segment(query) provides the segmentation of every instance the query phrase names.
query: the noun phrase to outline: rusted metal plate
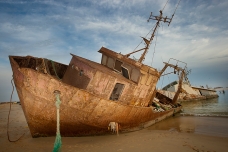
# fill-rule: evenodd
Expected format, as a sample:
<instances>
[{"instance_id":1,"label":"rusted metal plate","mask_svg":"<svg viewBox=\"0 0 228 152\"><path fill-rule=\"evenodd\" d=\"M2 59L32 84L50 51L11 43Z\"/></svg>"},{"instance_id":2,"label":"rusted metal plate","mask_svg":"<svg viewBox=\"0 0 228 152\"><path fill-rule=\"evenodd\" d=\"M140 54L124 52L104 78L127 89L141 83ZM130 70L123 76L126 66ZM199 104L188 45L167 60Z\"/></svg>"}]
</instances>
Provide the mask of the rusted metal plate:
<instances>
[{"instance_id":1,"label":"rusted metal plate","mask_svg":"<svg viewBox=\"0 0 228 152\"><path fill-rule=\"evenodd\" d=\"M115 110L113 114L112 115L112 119L121 124L125 123L125 122L133 107L132 106L128 106L120 104L119 103L116 109L115 107Z\"/></svg>"},{"instance_id":2,"label":"rusted metal plate","mask_svg":"<svg viewBox=\"0 0 228 152\"><path fill-rule=\"evenodd\" d=\"M68 67L65 74L63 78L63 82L67 84L71 85L80 89L86 89L90 81L90 78L85 75L84 72L85 69L77 69L72 65L73 66L68 66Z\"/></svg>"}]
</instances>

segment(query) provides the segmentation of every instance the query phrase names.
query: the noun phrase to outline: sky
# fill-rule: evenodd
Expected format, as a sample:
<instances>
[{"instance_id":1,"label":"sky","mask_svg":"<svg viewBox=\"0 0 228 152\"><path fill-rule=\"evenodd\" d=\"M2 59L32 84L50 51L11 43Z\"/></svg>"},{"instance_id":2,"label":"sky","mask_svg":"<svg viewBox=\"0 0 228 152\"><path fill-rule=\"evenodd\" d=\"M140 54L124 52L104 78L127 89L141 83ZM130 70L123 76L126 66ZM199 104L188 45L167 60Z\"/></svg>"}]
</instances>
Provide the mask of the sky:
<instances>
[{"instance_id":1,"label":"sky","mask_svg":"<svg viewBox=\"0 0 228 152\"><path fill-rule=\"evenodd\" d=\"M164 67L163 62L168 62L171 57L186 63L191 72L188 76L190 82L193 86L228 87L228 9L228 0L182 0L176 9L179 0L160 0L68 0L70 1L59 0L55 1L51 0L30 0L26 1L14 0L0 0L0 98L0 102L9 101L13 89L11 84L12 72L8 56L11 55L26 56L28 55L51 59L65 64L69 64L71 57L70 53L83 57L96 62L101 62L101 54L96 52L103 46L122 54L133 52L140 43L138 49L143 48L142 37L146 37L149 32L154 26L156 22L153 20L147 21L151 12L155 15L159 15L159 10L163 10L163 15L169 17L176 11L172 22L169 27L166 23L162 23L159 28L143 63L160 70ZM170 75L161 77L157 87L161 88L173 81L178 79L177 75ZM142 52L139 52L130 56L138 60ZM19 100L14 89L13 101ZM185 66L185 64L177 64L180 66ZM168 73L170 69L165 72Z\"/></svg>"}]
</instances>

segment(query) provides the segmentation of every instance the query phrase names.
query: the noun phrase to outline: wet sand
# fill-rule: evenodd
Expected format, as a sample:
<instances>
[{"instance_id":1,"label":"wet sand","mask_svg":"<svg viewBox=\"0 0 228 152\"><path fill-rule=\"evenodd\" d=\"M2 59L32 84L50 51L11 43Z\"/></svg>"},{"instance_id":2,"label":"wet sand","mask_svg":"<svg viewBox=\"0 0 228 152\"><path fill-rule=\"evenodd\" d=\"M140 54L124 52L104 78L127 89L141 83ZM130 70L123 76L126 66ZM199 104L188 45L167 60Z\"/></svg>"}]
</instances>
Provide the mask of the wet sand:
<instances>
[{"instance_id":1,"label":"wet sand","mask_svg":"<svg viewBox=\"0 0 228 152\"><path fill-rule=\"evenodd\" d=\"M197 151L204 152L224 152L228 151L228 118L212 117L196 117L177 116L170 118L143 130L134 132L117 135L94 136L86 137L62 137L62 152L87 151L138 151L152 151L161 152L168 151L173 152L179 151L192 152ZM12 108L10 117L9 134L11 140L17 140L24 132L25 134L18 142L9 142L7 138L7 125L9 104L0 104L0 152L17 151L25 151L32 152L52 151L55 137L35 138L31 137L21 106L17 104L12 104Z\"/></svg>"}]
</instances>

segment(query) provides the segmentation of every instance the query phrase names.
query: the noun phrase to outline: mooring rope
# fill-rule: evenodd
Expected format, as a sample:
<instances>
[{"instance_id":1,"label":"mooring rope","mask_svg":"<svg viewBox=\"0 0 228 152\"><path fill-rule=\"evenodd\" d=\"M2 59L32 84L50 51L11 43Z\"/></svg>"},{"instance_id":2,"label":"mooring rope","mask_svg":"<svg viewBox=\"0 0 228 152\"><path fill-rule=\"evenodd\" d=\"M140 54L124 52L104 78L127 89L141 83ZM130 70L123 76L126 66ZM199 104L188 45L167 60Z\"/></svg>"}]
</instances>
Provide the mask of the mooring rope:
<instances>
[{"instance_id":1,"label":"mooring rope","mask_svg":"<svg viewBox=\"0 0 228 152\"><path fill-rule=\"evenodd\" d=\"M60 96L60 91L56 90L55 89L54 93L56 97L56 101L55 103L57 111L57 127L56 138L55 140L53 152L59 152L61 148L62 142L61 142L60 127L60 121L59 123L60 118L59 111L61 102L60 99L59 94Z\"/></svg>"},{"instance_id":2,"label":"mooring rope","mask_svg":"<svg viewBox=\"0 0 228 152\"><path fill-rule=\"evenodd\" d=\"M9 133L9 121L11 109L12 97L14 90L13 79L12 77L11 82L13 88L10 99L10 107L8 115L7 128L7 133L8 141L11 142L15 142L21 139L25 133L22 135L16 140L10 140Z\"/></svg>"}]
</instances>

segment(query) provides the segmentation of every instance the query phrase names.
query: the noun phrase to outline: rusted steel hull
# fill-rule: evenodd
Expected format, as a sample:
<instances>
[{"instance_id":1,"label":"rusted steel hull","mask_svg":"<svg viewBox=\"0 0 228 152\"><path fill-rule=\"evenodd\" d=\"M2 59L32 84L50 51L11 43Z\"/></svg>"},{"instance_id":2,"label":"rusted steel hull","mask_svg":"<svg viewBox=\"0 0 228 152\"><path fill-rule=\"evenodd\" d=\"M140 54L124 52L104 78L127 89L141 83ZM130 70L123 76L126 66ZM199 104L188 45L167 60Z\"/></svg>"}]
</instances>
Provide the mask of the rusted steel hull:
<instances>
[{"instance_id":1,"label":"rusted steel hull","mask_svg":"<svg viewBox=\"0 0 228 152\"><path fill-rule=\"evenodd\" d=\"M132 131L141 129L149 126L172 115L177 112L182 108L180 107L161 112L154 112L151 107L140 107L124 105L117 102L103 99L84 90L68 85L57 79L49 75L41 73L35 70L28 68L20 68L14 60L10 59L13 72L13 76L15 84L22 107L31 133L32 137L47 136L54 136L56 133L56 114L55 97L53 92L58 89L61 93L60 98L61 102L60 109L60 132L62 136L79 136L99 134L103 134L108 132L108 124L111 122L118 122L120 125L120 131Z\"/></svg>"}]
</instances>

